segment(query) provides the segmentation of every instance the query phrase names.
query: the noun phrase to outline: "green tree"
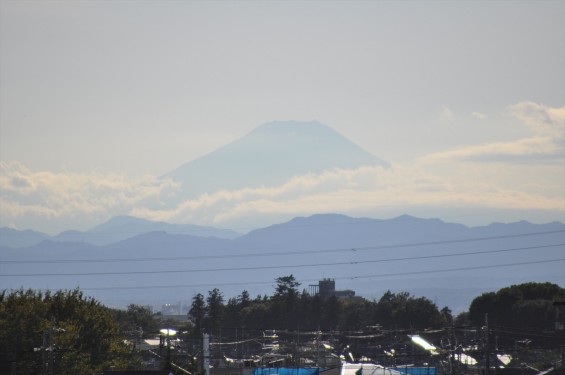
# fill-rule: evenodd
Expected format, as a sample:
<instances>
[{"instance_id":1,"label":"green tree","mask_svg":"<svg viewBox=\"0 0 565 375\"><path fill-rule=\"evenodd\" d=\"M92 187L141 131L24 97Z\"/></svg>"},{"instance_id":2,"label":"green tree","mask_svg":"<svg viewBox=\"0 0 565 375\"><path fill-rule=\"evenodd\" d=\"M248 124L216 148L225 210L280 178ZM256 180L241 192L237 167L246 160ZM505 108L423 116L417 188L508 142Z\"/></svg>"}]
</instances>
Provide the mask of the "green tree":
<instances>
[{"instance_id":1,"label":"green tree","mask_svg":"<svg viewBox=\"0 0 565 375\"><path fill-rule=\"evenodd\" d=\"M322 326L323 304L323 300L319 295L311 296L304 292L301 297L300 301L301 309L300 307L301 314L307 320L306 324L301 324L301 326L309 327L312 329L320 329Z\"/></svg>"},{"instance_id":2,"label":"green tree","mask_svg":"<svg viewBox=\"0 0 565 375\"><path fill-rule=\"evenodd\" d=\"M540 330L551 328L553 328L553 324L555 317L555 308L551 300L537 299L531 299L527 300L522 300L515 303L509 313L511 318L511 324L514 326L523 326L527 322L529 328Z\"/></svg>"},{"instance_id":3,"label":"green tree","mask_svg":"<svg viewBox=\"0 0 565 375\"><path fill-rule=\"evenodd\" d=\"M484 323L486 313L494 313L497 303L497 298L496 293L492 292L487 292L489 293L484 293L473 300L469 308L469 315L468 317L471 323L476 326L482 326Z\"/></svg>"},{"instance_id":4,"label":"green tree","mask_svg":"<svg viewBox=\"0 0 565 375\"><path fill-rule=\"evenodd\" d=\"M142 337L148 337L158 332L159 328L158 324L151 310L146 307L134 304L130 304L125 311L123 310L112 310L112 314L124 332L129 334L129 336L138 335Z\"/></svg>"},{"instance_id":5,"label":"green tree","mask_svg":"<svg viewBox=\"0 0 565 375\"><path fill-rule=\"evenodd\" d=\"M389 328L437 328L447 323L444 317L433 302L424 297L417 298L406 292L397 293L397 294L387 291L381 298L377 304L374 314L375 322Z\"/></svg>"},{"instance_id":6,"label":"green tree","mask_svg":"<svg viewBox=\"0 0 565 375\"><path fill-rule=\"evenodd\" d=\"M438 308L432 301L425 297L415 297L411 296L406 300L405 311L406 315L400 320L405 328L438 328L443 326L447 323Z\"/></svg>"},{"instance_id":7,"label":"green tree","mask_svg":"<svg viewBox=\"0 0 565 375\"><path fill-rule=\"evenodd\" d=\"M226 304L224 310L223 319L223 323L224 327L228 327L233 328L241 326L241 312L242 308L240 303L237 298L230 298Z\"/></svg>"},{"instance_id":8,"label":"green tree","mask_svg":"<svg viewBox=\"0 0 565 375\"><path fill-rule=\"evenodd\" d=\"M394 328L395 324L393 315L395 308L394 303L397 295L388 290L389 291L385 292L378 302L376 308L374 317L375 321L385 327Z\"/></svg>"},{"instance_id":9,"label":"green tree","mask_svg":"<svg viewBox=\"0 0 565 375\"><path fill-rule=\"evenodd\" d=\"M537 283L531 282L503 288L495 292L484 293L473 300L469 308L469 319L472 324L476 326L480 326L484 324L485 318L485 314L488 314L490 324L509 326L510 325L523 328L534 329L551 329L553 325L553 318L555 314L554 300L565 299L565 289L551 283Z\"/></svg>"},{"instance_id":10,"label":"green tree","mask_svg":"<svg viewBox=\"0 0 565 375\"><path fill-rule=\"evenodd\" d=\"M287 328L285 329L295 328L298 324L298 310L297 312L298 297L299 293L297 288L300 284L291 273L291 275L280 277L276 279L275 293L272 299L273 303L271 306L272 311L277 323L276 328Z\"/></svg>"},{"instance_id":11,"label":"green tree","mask_svg":"<svg viewBox=\"0 0 565 375\"><path fill-rule=\"evenodd\" d=\"M279 277L275 280L276 282L274 298L278 299L291 300L289 299L295 300L298 296L298 289L297 289L300 284L295 278L292 274L291 275Z\"/></svg>"},{"instance_id":12,"label":"green tree","mask_svg":"<svg viewBox=\"0 0 565 375\"><path fill-rule=\"evenodd\" d=\"M223 295L218 288L214 288L213 290L208 292L208 296L206 300L207 304L206 309L207 314L206 325L210 332L214 329L221 326L224 309L223 301L224 301Z\"/></svg>"},{"instance_id":13,"label":"green tree","mask_svg":"<svg viewBox=\"0 0 565 375\"><path fill-rule=\"evenodd\" d=\"M9 373L13 369L19 374L42 374L47 367L51 373L62 374L93 374L112 367L124 369L135 364L135 359L120 333L119 326L114 320L109 309L93 299L85 297L79 289L70 291L42 292L30 290L18 290L9 294L3 293L0 299L0 340L3 357L0 366L0 373Z\"/></svg>"},{"instance_id":14,"label":"green tree","mask_svg":"<svg viewBox=\"0 0 565 375\"><path fill-rule=\"evenodd\" d=\"M353 300L349 301L342 301L342 310L340 322L340 327L346 330L357 330L372 324L372 320L370 312L372 307L370 302L365 300Z\"/></svg>"},{"instance_id":15,"label":"green tree","mask_svg":"<svg viewBox=\"0 0 565 375\"><path fill-rule=\"evenodd\" d=\"M454 318L454 325L457 327L466 326L470 325L469 314L468 310L460 313Z\"/></svg>"},{"instance_id":16,"label":"green tree","mask_svg":"<svg viewBox=\"0 0 565 375\"><path fill-rule=\"evenodd\" d=\"M248 291L244 290L238 298L238 303L240 304L241 308L244 308L250 305L251 301L250 296Z\"/></svg>"},{"instance_id":17,"label":"green tree","mask_svg":"<svg viewBox=\"0 0 565 375\"><path fill-rule=\"evenodd\" d=\"M201 336L205 315L206 317L206 306L205 302L204 297L201 293L197 293L193 298L191 307L189 311L188 317L193 321L194 325L194 332L196 336Z\"/></svg>"},{"instance_id":18,"label":"green tree","mask_svg":"<svg viewBox=\"0 0 565 375\"><path fill-rule=\"evenodd\" d=\"M255 303L242 309L241 312L241 319L242 325L248 329L263 329L266 327L275 327L276 322L272 320L272 315L270 306L269 301L265 303Z\"/></svg>"},{"instance_id":19,"label":"green tree","mask_svg":"<svg viewBox=\"0 0 565 375\"><path fill-rule=\"evenodd\" d=\"M242 326L242 310L249 306L254 302L250 298L249 294L245 289L240 295L235 298L230 298L226 304L224 310L223 319L222 319L224 327L236 328Z\"/></svg>"},{"instance_id":20,"label":"green tree","mask_svg":"<svg viewBox=\"0 0 565 375\"><path fill-rule=\"evenodd\" d=\"M336 329L339 325L340 317L342 313L342 306L339 302L338 298L334 295L323 300L323 306L321 319L322 329Z\"/></svg>"},{"instance_id":21,"label":"green tree","mask_svg":"<svg viewBox=\"0 0 565 375\"><path fill-rule=\"evenodd\" d=\"M452 314L452 310L447 306L443 307L440 312L441 314L443 319L448 326L452 326L454 323L454 319Z\"/></svg>"}]
</instances>

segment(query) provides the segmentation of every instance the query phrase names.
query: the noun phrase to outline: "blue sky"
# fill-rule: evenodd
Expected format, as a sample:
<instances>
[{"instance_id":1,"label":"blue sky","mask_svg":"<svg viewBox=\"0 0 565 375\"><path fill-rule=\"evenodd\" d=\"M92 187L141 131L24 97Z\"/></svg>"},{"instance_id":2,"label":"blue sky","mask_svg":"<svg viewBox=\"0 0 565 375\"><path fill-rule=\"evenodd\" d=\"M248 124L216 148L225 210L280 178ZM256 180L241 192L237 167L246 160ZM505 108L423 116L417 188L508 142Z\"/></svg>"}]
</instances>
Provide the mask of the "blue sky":
<instances>
[{"instance_id":1,"label":"blue sky","mask_svg":"<svg viewBox=\"0 0 565 375\"><path fill-rule=\"evenodd\" d=\"M405 213L476 225L497 221L565 221L565 3L557 1L432 2L390 1L329 2L79 1L0 1L0 225L54 232L70 228L86 229L119 213L175 222L186 222L245 230L300 215L329 212L384 218ZM283 185L237 191L214 192L171 209L155 209L155 203L178 187L156 177L242 136L261 124L275 120L319 120L393 166L386 170L331 171L322 175L297 176Z\"/></svg>"}]
</instances>

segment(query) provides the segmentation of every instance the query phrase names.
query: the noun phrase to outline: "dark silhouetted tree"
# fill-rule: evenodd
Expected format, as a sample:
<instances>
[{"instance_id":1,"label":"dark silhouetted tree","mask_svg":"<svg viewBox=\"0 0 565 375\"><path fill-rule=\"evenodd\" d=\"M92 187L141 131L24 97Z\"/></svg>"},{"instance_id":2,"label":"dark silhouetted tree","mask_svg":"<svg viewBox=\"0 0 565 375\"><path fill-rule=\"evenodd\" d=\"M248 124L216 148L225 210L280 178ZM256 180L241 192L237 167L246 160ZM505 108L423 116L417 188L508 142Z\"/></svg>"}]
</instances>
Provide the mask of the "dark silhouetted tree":
<instances>
[{"instance_id":1,"label":"dark silhouetted tree","mask_svg":"<svg viewBox=\"0 0 565 375\"><path fill-rule=\"evenodd\" d=\"M469 319L471 323L476 326L481 326L485 320L485 314L488 314L489 323L506 326L513 326L532 329L551 329L553 326L553 322L555 314L554 300L565 300L565 289L551 283L537 283L531 282L503 288L496 292L485 293L475 298L472 302L469 308Z\"/></svg>"},{"instance_id":2,"label":"dark silhouetted tree","mask_svg":"<svg viewBox=\"0 0 565 375\"><path fill-rule=\"evenodd\" d=\"M206 316L206 306L205 302L204 297L200 292L194 296L192 300L192 304L188 315L194 324L194 332L197 337L201 335L203 327L204 319Z\"/></svg>"},{"instance_id":3,"label":"dark silhouetted tree","mask_svg":"<svg viewBox=\"0 0 565 375\"><path fill-rule=\"evenodd\" d=\"M207 315L206 322L206 327L211 333L214 329L218 329L221 326L224 309L224 300L223 295L218 288L214 288L213 290L208 292L208 296L206 300L207 305L206 308Z\"/></svg>"}]
</instances>

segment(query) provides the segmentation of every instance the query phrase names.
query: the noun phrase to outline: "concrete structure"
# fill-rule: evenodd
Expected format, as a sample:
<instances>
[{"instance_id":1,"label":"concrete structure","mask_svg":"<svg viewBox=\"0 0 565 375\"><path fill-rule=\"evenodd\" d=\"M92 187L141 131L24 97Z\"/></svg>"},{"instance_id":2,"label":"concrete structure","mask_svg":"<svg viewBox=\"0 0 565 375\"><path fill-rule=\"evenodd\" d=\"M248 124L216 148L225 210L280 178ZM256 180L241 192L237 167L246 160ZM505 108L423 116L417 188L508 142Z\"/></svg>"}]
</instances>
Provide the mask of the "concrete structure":
<instances>
[{"instance_id":1,"label":"concrete structure","mask_svg":"<svg viewBox=\"0 0 565 375\"><path fill-rule=\"evenodd\" d=\"M338 298L351 298L355 297L355 291L351 290L336 290L335 285L335 280L333 279L326 278L319 281L318 285L309 285L309 291L311 295L318 295L323 298L328 298L334 296Z\"/></svg>"}]
</instances>

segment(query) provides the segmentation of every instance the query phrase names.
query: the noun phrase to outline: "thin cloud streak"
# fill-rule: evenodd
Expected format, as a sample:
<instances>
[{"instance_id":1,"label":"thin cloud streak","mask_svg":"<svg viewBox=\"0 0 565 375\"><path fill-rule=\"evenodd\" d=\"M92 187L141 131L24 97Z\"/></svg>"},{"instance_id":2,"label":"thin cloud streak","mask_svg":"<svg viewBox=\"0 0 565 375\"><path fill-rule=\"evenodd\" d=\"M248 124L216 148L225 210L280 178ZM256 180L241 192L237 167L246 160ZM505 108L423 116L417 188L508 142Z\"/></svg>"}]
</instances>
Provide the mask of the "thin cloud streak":
<instances>
[{"instance_id":1,"label":"thin cloud streak","mask_svg":"<svg viewBox=\"0 0 565 375\"><path fill-rule=\"evenodd\" d=\"M482 162L487 161L544 163L551 162L563 165L565 161L565 106L554 108L531 102L521 102L507 108L509 115L513 116L523 124L529 127L533 134L529 137L505 142L496 142L476 145L430 154L419 159L421 163L436 163L444 161L473 161Z\"/></svg>"}]
</instances>

